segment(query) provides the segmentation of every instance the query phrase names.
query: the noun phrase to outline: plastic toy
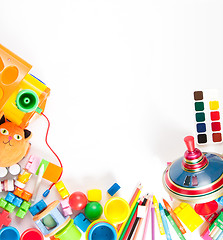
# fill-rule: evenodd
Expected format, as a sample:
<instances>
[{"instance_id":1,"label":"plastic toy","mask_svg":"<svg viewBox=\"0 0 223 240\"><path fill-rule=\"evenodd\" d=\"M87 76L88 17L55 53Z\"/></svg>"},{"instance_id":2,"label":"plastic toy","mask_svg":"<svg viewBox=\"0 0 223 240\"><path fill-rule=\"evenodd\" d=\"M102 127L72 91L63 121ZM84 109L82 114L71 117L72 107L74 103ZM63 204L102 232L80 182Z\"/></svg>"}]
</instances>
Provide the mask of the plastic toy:
<instances>
[{"instance_id":1,"label":"plastic toy","mask_svg":"<svg viewBox=\"0 0 223 240\"><path fill-rule=\"evenodd\" d=\"M54 235L65 227L70 222L71 218L69 217L64 217L59 210L59 208L58 207L60 202L59 201L55 201L48 205L46 209L34 216L33 220L39 229L45 237L50 237ZM46 216L50 216L52 221L54 221L55 226L52 228L50 228L46 225L43 224L44 220L43 220ZM52 223L49 224L52 225Z\"/></svg>"},{"instance_id":2,"label":"plastic toy","mask_svg":"<svg viewBox=\"0 0 223 240\"><path fill-rule=\"evenodd\" d=\"M10 174L14 176L18 175L21 171L21 166L19 164L15 164L11 166L10 165L9 169L8 169Z\"/></svg>"},{"instance_id":3,"label":"plastic toy","mask_svg":"<svg viewBox=\"0 0 223 240\"><path fill-rule=\"evenodd\" d=\"M191 136L189 136L184 139L188 149L185 153L183 157L173 162L165 171L163 175L163 184L166 190L173 198L190 203L202 203L209 202L219 197L223 194L223 180L222 176L223 172L223 164L222 157L216 154L207 153L203 153L194 146L194 138Z\"/></svg>"},{"instance_id":4,"label":"plastic toy","mask_svg":"<svg viewBox=\"0 0 223 240\"><path fill-rule=\"evenodd\" d=\"M117 193L120 188L120 186L116 183L115 183L106 191L112 196L113 196Z\"/></svg>"},{"instance_id":5,"label":"plastic toy","mask_svg":"<svg viewBox=\"0 0 223 240\"><path fill-rule=\"evenodd\" d=\"M0 167L9 167L17 163L22 160L22 158L26 156L29 150L30 146L30 145L29 141L31 137L31 133L29 130L23 129L11 122L5 121L5 117L3 115L0 121L0 149L1 147L0 156Z\"/></svg>"},{"instance_id":6,"label":"plastic toy","mask_svg":"<svg viewBox=\"0 0 223 240\"><path fill-rule=\"evenodd\" d=\"M73 210L80 210L84 209L87 204L87 198L85 194L81 192L75 192L71 194L69 198L69 204Z\"/></svg>"},{"instance_id":7,"label":"plastic toy","mask_svg":"<svg viewBox=\"0 0 223 240\"><path fill-rule=\"evenodd\" d=\"M197 203L194 207L195 212L200 215L204 216L208 216L216 212L218 208L218 204L217 202L213 200L213 201L206 203L198 204Z\"/></svg>"},{"instance_id":8,"label":"plastic toy","mask_svg":"<svg viewBox=\"0 0 223 240\"><path fill-rule=\"evenodd\" d=\"M8 173L8 169L4 167L0 167L0 178L1 178L5 177Z\"/></svg>"},{"instance_id":9,"label":"plastic toy","mask_svg":"<svg viewBox=\"0 0 223 240\"><path fill-rule=\"evenodd\" d=\"M74 224L78 227L84 232L86 232L87 229L91 223L85 216L83 213L79 213L74 219Z\"/></svg>"},{"instance_id":10,"label":"plastic toy","mask_svg":"<svg viewBox=\"0 0 223 240\"><path fill-rule=\"evenodd\" d=\"M107 220L114 224L118 224L124 222L128 217L130 213L130 207L127 201L122 198L118 197L113 197L107 201L104 207L104 214Z\"/></svg>"},{"instance_id":11,"label":"plastic toy","mask_svg":"<svg viewBox=\"0 0 223 240\"><path fill-rule=\"evenodd\" d=\"M18 240L20 239L20 235L17 229L13 227L4 227L6 228L2 228L0 231L0 239L3 240Z\"/></svg>"},{"instance_id":12,"label":"plastic toy","mask_svg":"<svg viewBox=\"0 0 223 240\"><path fill-rule=\"evenodd\" d=\"M50 89L46 85L40 81L35 77L33 75L27 74L5 104L3 108L3 111L7 119L13 122L22 128L24 128L28 126L31 119L36 112L40 113L44 110L47 99L50 93Z\"/></svg>"},{"instance_id":13,"label":"plastic toy","mask_svg":"<svg viewBox=\"0 0 223 240\"><path fill-rule=\"evenodd\" d=\"M195 211L188 203L181 203L174 211L175 213L179 218L187 227L192 233L196 228L197 228L204 222L203 220Z\"/></svg>"},{"instance_id":14,"label":"plastic toy","mask_svg":"<svg viewBox=\"0 0 223 240\"><path fill-rule=\"evenodd\" d=\"M26 201L29 201L32 196L33 195L29 192L23 189L17 187L13 193L15 195L21 198Z\"/></svg>"},{"instance_id":15,"label":"plastic toy","mask_svg":"<svg viewBox=\"0 0 223 240\"><path fill-rule=\"evenodd\" d=\"M0 192L4 191L6 192L10 191L14 191L15 186L14 185L14 180L12 179L7 180L7 179L5 180L0 182Z\"/></svg>"},{"instance_id":16,"label":"plastic toy","mask_svg":"<svg viewBox=\"0 0 223 240\"><path fill-rule=\"evenodd\" d=\"M0 213L0 229L4 226L9 226L9 225L11 222L11 220L9 216L9 212L4 210L2 211L4 212Z\"/></svg>"},{"instance_id":17,"label":"plastic toy","mask_svg":"<svg viewBox=\"0 0 223 240\"><path fill-rule=\"evenodd\" d=\"M29 210L32 215L34 216L36 215L46 208L47 208L47 204L43 201L45 200L40 200L40 201L35 204L36 205L31 206Z\"/></svg>"},{"instance_id":18,"label":"plastic toy","mask_svg":"<svg viewBox=\"0 0 223 240\"><path fill-rule=\"evenodd\" d=\"M48 166L45 171L43 177L45 179L51 182L56 183L62 172L62 168L54 164L49 162Z\"/></svg>"},{"instance_id":19,"label":"plastic toy","mask_svg":"<svg viewBox=\"0 0 223 240\"><path fill-rule=\"evenodd\" d=\"M11 213L12 212L13 212L16 207L16 206L2 198L0 200L0 207Z\"/></svg>"},{"instance_id":20,"label":"plastic toy","mask_svg":"<svg viewBox=\"0 0 223 240\"><path fill-rule=\"evenodd\" d=\"M60 201L60 202L63 213L63 214L65 217L71 215L73 214L71 213L73 213L71 208L69 204L69 198L66 198Z\"/></svg>"},{"instance_id":21,"label":"plastic toy","mask_svg":"<svg viewBox=\"0 0 223 240\"><path fill-rule=\"evenodd\" d=\"M56 183L55 186L59 193L63 200L64 199L66 198L70 195L64 184L62 181L60 181Z\"/></svg>"},{"instance_id":22,"label":"plastic toy","mask_svg":"<svg viewBox=\"0 0 223 240\"><path fill-rule=\"evenodd\" d=\"M12 94L18 87L23 78L25 77L30 70L32 66L19 57L9 50L0 44L0 111L1 111L3 107L8 100L9 98Z\"/></svg>"},{"instance_id":23,"label":"plastic toy","mask_svg":"<svg viewBox=\"0 0 223 240\"><path fill-rule=\"evenodd\" d=\"M44 238L42 234L39 230L34 228L30 228L23 232L20 238L20 240L44 240Z\"/></svg>"},{"instance_id":24,"label":"plastic toy","mask_svg":"<svg viewBox=\"0 0 223 240\"><path fill-rule=\"evenodd\" d=\"M117 231L114 225L112 225L109 221L103 220L97 220L93 222L89 226L86 232L86 240L96 240L94 239L101 240L116 240L117 238Z\"/></svg>"},{"instance_id":25,"label":"plastic toy","mask_svg":"<svg viewBox=\"0 0 223 240\"><path fill-rule=\"evenodd\" d=\"M85 209L85 213L86 217L90 220L95 220L99 219L103 212L103 209L100 203L96 202L90 202L86 205Z\"/></svg>"},{"instance_id":26,"label":"plastic toy","mask_svg":"<svg viewBox=\"0 0 223 240\"><path fill-rule=\"evenodd\" d=\"M28 162L25 167L28 172L31 173L38 175L40 169L43 164L44 166L44 171L43 178L51 182L56 183L62 172L62 167L58 166L43 159L40 162L40 158L32 155L29 159Z\"/></svg>"},{"instance_id":27,"label":"plastic toy","mask_svg":"<svg viewBox=\"0 0 223 240\"><path fill-rule=\"evenodd\" d=\"M32 175L32 174L24 170L19 174L17 181L16 179L15 184L15 185L20 188L24 188L26 183L28 182Z\"/></svg>"},{"instance_id":28,"label":"plastic toy","mask_svg":"<svg viewBox=\"0 0 223 240\"><path fill-rule=\"evenodd\" d=\"M23 201L24 200L14 195L14 194L10 192L6 195L5 200L7 201L18 207L20 207Z\"/></svg>"},{"instance_id":29,"label":"plastic toy","mask_svg":"<svg viewBox=\"0 0 223 240\"><path fill-rule=\"evenodd\" d=\"M22 219L23 219L26 214L28 211L31 205L31 203L26 201L23 201L23 202L19 208L16 214L16 216Z\"/></svg>"},{"instance_id":30,"label":"plastic toy","mask_svg":"<svg viewBox=\"0 0 223 240\"><path fill-rule=\"evenodd\" d=\"M81 239L81 235L82 235L81 233L74 224L73 221L73 219L71 219L67 225L61 230L55 234L55 237L60 239L61 240L68 240L73 239L77 240Z\"/></svg>"},{"instance_id":31,"label":"plastic toy","mask_svg":"<svg viewBox=\"0 0 223 240\"><path fill-rule=\"evenodd\" d=\"M102 197L102 193L101 190L97 189L91 189L90 191L89 189L87 193L88 201L92 201L97 202L101 201Z\"/></svg>"},{"instance_id":32,"label":"plastic toy","mask_svg":"<svg viewBox=\"0 0 223 240\"><path fill-rule=\"evenodd\" d=\"M35 174L37 171L41 162L41 158L37 156L31 155L30 156L26 165L25 168L27 171L33 174Z\"/></svg>"}]
</instances>

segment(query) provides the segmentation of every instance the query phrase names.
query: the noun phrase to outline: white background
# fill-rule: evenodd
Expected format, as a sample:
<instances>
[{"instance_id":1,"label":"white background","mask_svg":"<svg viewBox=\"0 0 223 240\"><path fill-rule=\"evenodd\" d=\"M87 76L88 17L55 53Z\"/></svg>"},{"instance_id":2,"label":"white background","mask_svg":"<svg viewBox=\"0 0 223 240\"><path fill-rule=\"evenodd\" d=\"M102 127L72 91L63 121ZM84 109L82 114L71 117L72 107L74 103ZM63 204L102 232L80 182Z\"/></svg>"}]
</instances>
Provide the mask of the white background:
<instances>
[{"instance_id":1,"label":"white background","mask_svg":"<svg viewBox=\"0 0 223 240\"><path fill-rule=\"evenodd\" d=\"M47 0L30 1L2 0L0 8L0 35L2 44L34 66L31 72L47 84L51 89L51 95L48 101L45 112L51 122L49 143L60 157L64 165L64 174L62 178L70 193L79 190L86 193L86 189L99 188L103 190L103 202L106 198L106 191L115 181L122 187L119 194L129 201L138 181L143 183L143 193L154 193L160 202L164 196L168 201L169 199L162 186L161 178L167 162L182 156L185 150L183 138L194 133L193 91L209 88L222 88L223 70L223 2L219 0L150 0L146 1L118 0ZM44 140L47 123L41 116L29 126L33 133L31 153L41 156L52 162L57 163L56 159L45 145ZM17 227L21 234L26 228L34 226L29 213L24 220L13 219L12 225ZM193 233L188 233L184 236L189 240L199 239L199 229ZM51 194L46 200L47 204L59 197L54 187ZM50 183L44 182L42 193ZM166 239L160 236L157 228L157 239ZM176 234L171 230L173 239L177 239ZM217 151L223 150L221 145Z\"/></svg>"}]
</instances>

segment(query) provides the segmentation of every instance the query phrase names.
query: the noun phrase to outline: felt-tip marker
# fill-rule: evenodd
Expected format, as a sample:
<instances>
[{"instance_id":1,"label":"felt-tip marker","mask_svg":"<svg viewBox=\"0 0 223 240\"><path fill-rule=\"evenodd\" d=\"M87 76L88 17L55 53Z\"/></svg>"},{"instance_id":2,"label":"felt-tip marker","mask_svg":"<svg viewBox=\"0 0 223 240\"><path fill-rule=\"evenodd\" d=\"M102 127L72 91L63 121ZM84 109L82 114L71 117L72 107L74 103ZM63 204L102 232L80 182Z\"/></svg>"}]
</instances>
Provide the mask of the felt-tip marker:
<instances>
[{"instance_id":1,"label":"felt-tip marker","mask_svg":"<svg viewBox=\"0 0 223 240\"><path fill-rule=\"evenodd\" d=\"M164 210L165 214L171 225L172 225L178 236L181 240L186 240L182 233L181 232L171 216L169 212L165 209Z\"/></svg>"},{"instance_id":2,"label":"felt-tip marker","mask_svg":"<svg viewBox=\"0 0 223 240\"><path fill-rule=\"evenodd\" d=\"M164 228L166 235L166 239L168 240L172 240L169 229L166 217L164 210L164 209L161 204L162 203L159 203L159 207L162 220Z\"/></svg>"}]
</instances>

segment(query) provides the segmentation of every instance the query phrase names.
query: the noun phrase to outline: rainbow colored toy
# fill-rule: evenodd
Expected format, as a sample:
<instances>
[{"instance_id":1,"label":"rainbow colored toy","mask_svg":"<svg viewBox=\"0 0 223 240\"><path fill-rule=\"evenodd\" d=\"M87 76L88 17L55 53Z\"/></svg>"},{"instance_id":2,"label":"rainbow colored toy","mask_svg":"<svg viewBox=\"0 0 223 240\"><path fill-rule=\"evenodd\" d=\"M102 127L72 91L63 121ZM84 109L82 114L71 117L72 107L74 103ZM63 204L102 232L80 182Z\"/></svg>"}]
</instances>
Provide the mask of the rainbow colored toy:
<instances>
[{"instance_id":1,"label":"rainbow colored toy","mask_svg":"<svg viewBox=\"0 0 223 240\"><path fill-rule=\"evenodd\" d=\"M220 197L223 193L223 161L222 157L216 154L208 153L202 153L199 149L195 148L194 142L194 138L191 136L189 136L184 139L188 150L185 152L184 156L175 161L170 165L168 166L163 175L163 184L166 190L172 197L184 202L193 203L202 203L209 202Z\"/></svg>"}]
</instances>

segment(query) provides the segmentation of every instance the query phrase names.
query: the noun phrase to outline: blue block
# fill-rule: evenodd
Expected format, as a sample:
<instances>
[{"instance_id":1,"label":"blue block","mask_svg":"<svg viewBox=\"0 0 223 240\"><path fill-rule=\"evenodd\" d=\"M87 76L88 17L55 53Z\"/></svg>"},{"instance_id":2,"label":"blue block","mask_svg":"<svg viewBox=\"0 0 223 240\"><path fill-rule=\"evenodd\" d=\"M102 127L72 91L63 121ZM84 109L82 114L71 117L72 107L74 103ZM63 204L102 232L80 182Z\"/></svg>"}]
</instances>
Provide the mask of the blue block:
<instances>
[{"instance_id":1,"label":"blue block","mask_svg":"<svg viewBox=\"0 0 223 240\"><path fill-rule=\"evenodd\" d=\"M14 201L13 199L13 204L18 207L20 207L24 200L18 197L15 197Z\"/></svg>"},{"instance_id":2,"label":"blue block","mask_svg":"<svg viewBox=\"0 0 223 240\"><path fill-rule=\"evenodd\" d=\"M106 191L112 196L121 188L117 183L115 183Z\"/></svg>"},{"instance_id":3,"label":"blue block","mask_svg":"<svg viewBox=\"0 0 223 240\"><path fill-rule=\"evenodd\" d=\"M78 227L84 232L86 232L86 231L88 227L91 223L85 216L83 213L79 213L74 219L74 224Z\"/></svg>"},{"instance_id":4,"label":"blue block","mask_svg":"<svg viewBox=\"0 0 223 240\"><path fill-rule=\"evenodd\" d=\"M33 205L35 206L31 206L29 209L30 213L34 216L40 212L37 207L38 206Z\"/></svg>"},{"instance_id":5,"label":"blue block","mask_svg":"<svg viewBox=\"0 0 223 240\"><path fill-rule=\"evenodd\" d=\"M5 198L5 200L11 203L13 203L14 199L15 199L15 195L13 193L9 192L8 193Z\"/></svg>"},{"instance_id":6,"label":"blue block","mask_svg":"<svg viewBox=\"0 0 223 240\"><path fill-rule=\"evenodd\" d=\"M29 208L30 213L34 216L47 207L47 204L43 201L45 200L41 200L34 205Z\"/></svg>"}]
</instances>

